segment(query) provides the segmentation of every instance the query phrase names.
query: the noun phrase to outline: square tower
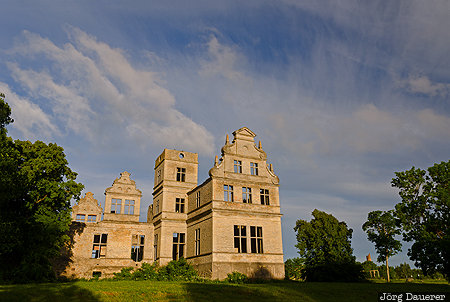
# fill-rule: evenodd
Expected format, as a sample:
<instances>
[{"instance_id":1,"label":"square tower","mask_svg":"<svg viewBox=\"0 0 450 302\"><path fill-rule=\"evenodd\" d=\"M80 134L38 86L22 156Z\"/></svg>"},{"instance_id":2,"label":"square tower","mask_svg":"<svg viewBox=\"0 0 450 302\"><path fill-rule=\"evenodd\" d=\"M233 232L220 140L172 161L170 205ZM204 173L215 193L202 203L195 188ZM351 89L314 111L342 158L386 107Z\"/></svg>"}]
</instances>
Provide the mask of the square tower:
<instances>
[{"instance_id":1,"label":"square tower","mask_svg":"<svg viewBox=\"0 0 450 302\"><path fill-rule=\"evenodd\" d=\"M186 257L186 226L188 203L188 198L187 193L197 186L198 162L198 155L194 153L176 150L165 149L155 161L155 177L153 193L152 222L154 226L154 258L160 265L164 265L171 261L182 257Z\"/></svg>"}]
</instances>

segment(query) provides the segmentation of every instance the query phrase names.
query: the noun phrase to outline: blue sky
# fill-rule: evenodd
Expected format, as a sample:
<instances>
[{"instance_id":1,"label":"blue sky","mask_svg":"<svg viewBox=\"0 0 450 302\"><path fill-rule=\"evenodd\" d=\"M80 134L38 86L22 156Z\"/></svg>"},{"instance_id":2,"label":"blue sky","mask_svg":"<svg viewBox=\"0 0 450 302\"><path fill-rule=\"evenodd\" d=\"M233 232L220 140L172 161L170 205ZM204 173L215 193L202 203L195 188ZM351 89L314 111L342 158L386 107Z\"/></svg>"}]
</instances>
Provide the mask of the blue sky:
<instances>
[{"instance_id":1,"label":"blue sky","mask_svg":"<svg viewBox=\"0 0 450 302\"><path fill-rule=\"evenodd\" d=\"M390 210L399 200L397 192L389 186L394 173L414 167L426 168L437 162L450 160L450 1L244 1L169 1L70 1L15 1L3 0L0 21L0 88L12 108L15 121L8 129L13 138L54 142L64 147L72 169L79 173L79 179L98 200L104 202L104 191L123 170L129 171L144 195L142 210L145 214L152 195L154 159L167 147L199 153L199 183L204 181L228 134L246 125L257 134L281 182L280 192L285 259L296 257L294 225L297 219L311 220L311 213L315 208L327 212L344 221L354 230L352 244L357 259L362 261L369 252L375 256L374 248L360 228L370 210ZM390 262L397 265L407 260L406 248Z\"/></svg>"}]
</instances>

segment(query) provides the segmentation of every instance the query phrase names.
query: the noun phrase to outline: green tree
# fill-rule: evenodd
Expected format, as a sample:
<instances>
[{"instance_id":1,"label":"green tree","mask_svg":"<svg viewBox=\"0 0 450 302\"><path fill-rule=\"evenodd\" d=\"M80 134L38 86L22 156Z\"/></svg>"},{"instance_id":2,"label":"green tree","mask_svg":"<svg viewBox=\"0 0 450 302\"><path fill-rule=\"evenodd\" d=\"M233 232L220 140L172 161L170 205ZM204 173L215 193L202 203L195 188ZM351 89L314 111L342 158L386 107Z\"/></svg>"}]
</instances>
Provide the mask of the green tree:
<instances>
[{"instance_id":1,"label":"green tree","mask_svg":"<svg viewBox=\"0 0 450 302\"><path fill-rule=\"evenodd\" d=\"M409 264L405 263L402 263L394 269L396 273L399 278L407 279L412 277L413 276L413 272Z\"/></svg>"},{"instance_id":2,"label":"green tree","mask_svg":"<svg viewBox=\"0 0 450 302\"><path fill-rule=\"evenodd\" d=\"M401 251L401 245L400 241L395 239L395 236L400 234L401 230L396 225L396 221L393 215L393 210L384 212L380 211L373 211L369 213L367 221L363 224L362 228L367 234L368 239L375 244L375 248L378 254L377 261L386 263L386 269L387 281L390 282L389 265L388 263L389 257L394 255Z\"/></svg>"},{"instance_id":3,"label":"green tree","mask_svg":"<svg viewBox=\"0 0 450 302\"><path fill-rule=\"evenodd\" d=\"M297 258L287 259L285 262L285 279L292 280L301 280L301 275L304 262L304 259L296 257Z\"/></svg>"},{"instance_id":4,"label":"green tree","mask_svg":"<svg viewBox=\"0 0 450 302\"><path fill-rule=\"evenodd\" d=\"M353 281L361 279L363 275L362 271L362 267L355 262L355 258L352 254L351 242L352 230L348 228L345 222L340 222L333 216L324 212L315 209L312 213L314 218L309 222L302 220L298 220L294 229L297 233L297 246L299 254L304 260L305 266L302 276L308 281Z\"/></svg>"},{"instance_id":5,"label":"green tree","mask_svg":"<svg viewBox=\"0 0 450 302\"><path fill-rule=\"evenodd\" d=\"M19 282L48 280L55 278L51 267L50 260L59 255L60 250L69 238L66 234L71 222L71 211L70 202L71 198L78 198L83 186L75 181L77 174L70 169L62 148L52 143L48 144L38 141L32 143L28 141L13 140L7 136L6 126L13 121L9 116L12 112L2 96L0 102L0 250L0 279Z\"/></svg>"},{"instance_id":6,"label":"green tree","mask_svg":"<svg viewBox=\"0 0 450 302\"><path fill-rule=\"evenodd\" d=\"M408 253L411 260L415 261L415 265L421 268L425 275L431 274L437 271L445 275L448 280L450 277L450 235L449 231L450 225L450 161L436 164L426 170L418 169L413 167L409 170L402 172L396 172L396 178L392 178L392 186L398 188L401 201L395 207L395 215L400 220L403 233L403 240L413 243Z\"/></svg>"}]
</instances>

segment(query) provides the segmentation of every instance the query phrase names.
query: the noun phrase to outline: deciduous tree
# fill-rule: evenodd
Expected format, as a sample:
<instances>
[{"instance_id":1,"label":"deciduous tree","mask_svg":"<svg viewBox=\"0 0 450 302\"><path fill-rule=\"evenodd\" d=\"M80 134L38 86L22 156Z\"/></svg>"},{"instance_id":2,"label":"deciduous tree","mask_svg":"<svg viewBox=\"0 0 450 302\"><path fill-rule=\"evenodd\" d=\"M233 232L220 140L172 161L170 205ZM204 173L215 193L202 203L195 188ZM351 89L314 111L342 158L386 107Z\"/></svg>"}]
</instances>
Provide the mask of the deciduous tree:
<instances>
[{"instance_id":1,"label":"deciduous tree","mask_svg":"<svg viewBox=\"0 0 450 302\"><path fill-rule=\"evenodd\" d=\"M374 243L378 256L377 261L386 263L386 269L387 281L390 282L389 265L388 263L389 257L394 255L401 251L401 242L394 237L402 232L396 225L396 221L393 215L393 210L385 212L379 211L373 211L369 213L367 221L363 224L362 229L367 233L368 239Z\"/></svg>"},{"instance_id":2,"label":"deciduous tree","mask_svg":"<svg viewBox=\"0 0 450 302\"><path fill-rule=\"evenodd\" d=\"M77 174L70 169L62 148L53 143L47 144L40 141L33 142L14 140L7 136L6 125L11 122L9 105L0 97L0 125L1 129L0 138L0 279L20 282L49 280L54 277L49 260L58 255L61 248L68 239L66 232L69 228L71 220L71 211L70 202L71 198L78 198L83 186L75 181Z\"/></svg>"},{"instance_id":3,"label":"deciduous tree","mask_svg":"<svg viewBox=\"0 0 450 302\"><path fill-rule=\"evenodd\" d=\"M314 218L309 222L302 220L298 220L294 229L297 233L297 246L300 256L305 260L305 267L303 271L303 277L308 281L353 281L358 280L363 277L361 265L356 264L351 245L352 229L348 228L345 222L340 222L333 216L324 212L315 209L312 213Z\"/></svg>"},{"instance_id":4,"label":"deciduous tree","mask_svg":"<svg viewBox=\"0 0 450 302\"><path fill-rule=\"evenodd\" d=\"M415 261L415 265L421 268L426 275L431 274L436 271L440 272L445 275L448 280L450 276L450 168L450 161L436 164L426 170L418 169L413 167L409 170L402 172L396 172L396 177L391 181L392 186L398 188L401 201L395 207L395 215L400 220L403 232L403 240L413 243L408 253L411 260Z\"/></svg>"}]
</instances>

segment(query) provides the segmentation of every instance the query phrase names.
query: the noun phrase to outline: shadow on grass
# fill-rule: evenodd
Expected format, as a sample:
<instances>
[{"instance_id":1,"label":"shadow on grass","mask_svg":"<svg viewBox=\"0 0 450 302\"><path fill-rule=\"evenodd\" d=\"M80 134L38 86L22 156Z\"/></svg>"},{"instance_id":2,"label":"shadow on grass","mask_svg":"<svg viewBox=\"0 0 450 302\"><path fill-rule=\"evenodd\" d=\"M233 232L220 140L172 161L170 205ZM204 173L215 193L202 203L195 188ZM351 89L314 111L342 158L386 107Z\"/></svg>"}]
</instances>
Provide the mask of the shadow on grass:
<instances>
[{"instance_id":1,"label":"shadow on grass","mask_svg":"<svg viewBox=\"0 0 450 302\"><path fill-rule=\"evenodd\" d=\"M34 284L12 285L0 285L0 301L9 301L13 302L17 301L38 302L44 302L63 301L67 302L72 301L100 301L100 299L92 292L86 289L80 287L72 283L46 283L44 284Z\"/></svg>"},{"instance_id":2,"label":"shadow on grass","mask_svg":"<svg viewBox=\"0 0 450 302\"><path fill-rule=\"evenodd\" d=\"M223 283L218 284L210 283L183 283L187 293L186 300L191 301L256 301L270 301L279 300L275 296L268 292L262 291L257 288L254 288L246 284L242 285L223 284Z\"/></svg>"}]
</instances>

